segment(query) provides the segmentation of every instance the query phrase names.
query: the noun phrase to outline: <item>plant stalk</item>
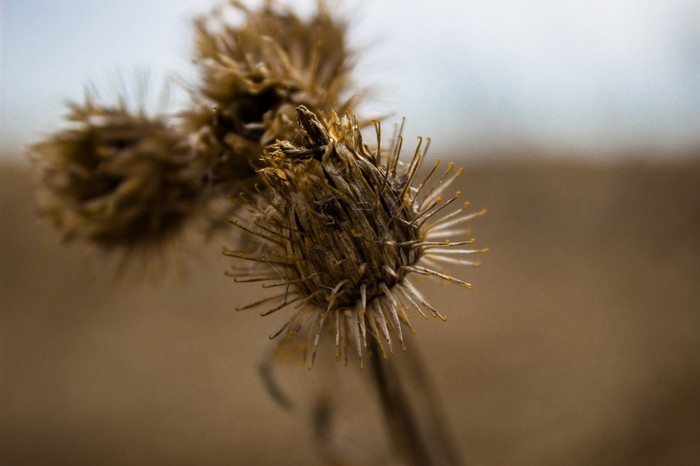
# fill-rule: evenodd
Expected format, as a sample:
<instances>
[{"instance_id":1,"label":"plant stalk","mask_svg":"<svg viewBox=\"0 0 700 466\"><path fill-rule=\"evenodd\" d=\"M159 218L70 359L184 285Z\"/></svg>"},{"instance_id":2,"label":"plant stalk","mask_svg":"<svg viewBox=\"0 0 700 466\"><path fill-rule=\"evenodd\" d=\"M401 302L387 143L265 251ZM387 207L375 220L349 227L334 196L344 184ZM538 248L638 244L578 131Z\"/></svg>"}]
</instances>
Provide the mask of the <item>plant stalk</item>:
<instances>
[{"instance_id":1,"label":"plant stalk","mask_svg":"<svg viewBox=\"0 0 700 466\"><path fill-rule=\"evenodd\" d=\"M368 340L370 375L376 387L389 435L397 455L409 466L443 465L456 466L460 463L456 450L450 442L435 402L428 390L428 383L420 379L418 388L427 399L422 400L428 403L428 409L419 410L412 404L395 362L395 358L384 358L375 337L371 336ZM414 357L410 362L410 370L419 370L414 376L423 380L426 374L419 365L419 361Z\"/></svg>"}]
</instances>

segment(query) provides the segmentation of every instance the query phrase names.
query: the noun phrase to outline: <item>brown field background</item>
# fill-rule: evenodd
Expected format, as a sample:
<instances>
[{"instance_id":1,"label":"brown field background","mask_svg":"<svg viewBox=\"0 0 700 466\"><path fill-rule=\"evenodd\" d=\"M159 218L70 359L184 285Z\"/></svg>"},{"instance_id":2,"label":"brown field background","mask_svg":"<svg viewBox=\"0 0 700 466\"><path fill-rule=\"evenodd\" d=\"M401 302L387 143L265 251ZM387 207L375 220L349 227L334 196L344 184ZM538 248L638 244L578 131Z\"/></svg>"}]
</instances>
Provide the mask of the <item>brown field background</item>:
<instances>
[{"instance_id":1,"label":"brown field background","mask_svg":"<svg viewBox=\"0 0 700 466\"><path fill-rule=\"evenodd\" d=\"M472 291L434 285L425 292L449 315L449 322L415 320L418 334L409 338L409 349L420 347L466 464L480 465L696 465L700 456L700 157L673 164L556 162L519 160L466 163L460 189L476 208L487 207L490 213L472 224L480 244L491 248L482 268L459 273L476 286ZM320 464L311 440L308 411L285 411L269 397L255 369L268 337L286 316L257 317L256 311L237 313L233 309L261 294L256 288L233 284L222 273L228 267L216 244L200 251L201 260L183 253L187 274L185 278L164 278L154 285L115 280L112 263L75 245L54 245L52 232L35 216L30 170L25 163L0 165L0 346L0 465L125 465ZM345 387L342 373L358 371L332 362L309 372L302 368L284 369L280 383L292 392L303 393L310 380L319 385L334 376L330 392L337 403L351 405L362 432L381 431L370 393Z\"/></svg>"}]
</instances>

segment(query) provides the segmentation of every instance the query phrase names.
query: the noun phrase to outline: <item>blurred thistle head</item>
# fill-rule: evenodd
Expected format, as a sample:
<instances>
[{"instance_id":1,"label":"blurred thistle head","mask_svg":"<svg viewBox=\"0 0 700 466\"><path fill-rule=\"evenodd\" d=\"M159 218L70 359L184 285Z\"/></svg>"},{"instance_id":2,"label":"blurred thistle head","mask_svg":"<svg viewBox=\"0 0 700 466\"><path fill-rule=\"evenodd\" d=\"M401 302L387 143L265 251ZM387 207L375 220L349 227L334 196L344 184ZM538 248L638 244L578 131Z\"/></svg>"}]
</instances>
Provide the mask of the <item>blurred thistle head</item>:
<instances>
[{"instance_id":1,"label":"blurred thistle head","mask_svg":"<svg viewBox=\"0 0 700 466\"><path fill-rule=\"evenodd\" d=\"M421 181L416 183L424 156L421 140L409 164L399 162L402 140L400 132L387 152L381 152L381 127L376 123L377 151L372 151L364 143L356 122L352 116L340 118L334 113L328 121L323 121L303 106L297 109L300 145L281 140L265 149L265 167L259 171L267 193L258 204L248 203L258 213L252 223L231 221L260 240L255 251L224 250L224 254L254 265L248 269L240 268L230 273L236 282L264 282L262 287L277 288L282 292L238 309L264 307L263 316L291 307L296 310L293 315L272 337L291 338L306 327L305 359L312 367L321 334L330 333L335 336L336 358L348 357L347 346L353 344L360 361L369 338L374 338L383 354L392 349L394 338L405 349L404 332L412 329L408 313L415 311L426 317L430 315L445 319L438 309L429 303L412 282L412 276L421 275L469 288L470 284L447 273L440 267L444 264L479 265L472 257L487 250L470 248L475 239L451 239L466 234L462 224L486 211L468 212L469 203L453 208L461 193L445 198L445 190L462 173L451 164L440 174L438 159Z\"/></svg>"},{"instance_id":2,"label":"blurred thistle head","mask_svg":"<svg viewBox=\"0 0 700 466\"><path fill-rule=\"evenodd\" d=\"M346 24L332 17L323 0L317 1L317 10L307 19L302 19L291 10L283 8L268 0L257 10L251 10L238 0L227 0L209 14L195 19L195 43L194 62L199 68L200 82L193 94L196 101L195 108L184 114L187 128L197 134L197 150L209 167L213 181L226 183L232 180L253 180L263 147L279 139L292 139L296 128L295 107L303 104L315 112L346 111L354 104L354 98L348 97L353 59L346 40ZM232 12L244 17L239 25L229 21Z\"/></svg>"},{"instance_id":3,"label":"blurred thistle head","mask_svg":"<svg viewBox=\"0 0 700 466\"><path fill-rule=\"evenodd\" d=\"M178 235L195 210L198 201L202 176L192 169L192 156L185 139L178 134L164 117L146 115L144 108L131 109L122 95L117 105L103 105L92 95L88 93L83 104L70 103L67 117L70 127L29 148L29 154L36 166L40 178L38 189L40 212L58 231L65 240L82 240L109 251L148 252L159 248L172 238Z\"/></svg>"}]
</instances>

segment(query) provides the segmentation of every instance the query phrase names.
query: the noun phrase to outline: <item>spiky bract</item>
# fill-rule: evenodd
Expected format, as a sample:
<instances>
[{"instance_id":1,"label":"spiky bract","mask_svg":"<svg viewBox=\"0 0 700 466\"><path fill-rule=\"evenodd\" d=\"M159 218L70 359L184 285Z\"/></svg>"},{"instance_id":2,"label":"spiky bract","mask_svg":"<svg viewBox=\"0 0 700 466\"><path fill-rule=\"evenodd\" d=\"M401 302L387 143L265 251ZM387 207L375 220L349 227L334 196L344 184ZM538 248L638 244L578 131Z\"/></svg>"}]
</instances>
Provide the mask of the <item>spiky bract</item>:
<instances>
[{"instance_id":1,"label":"spiky bract","mask_svg":"<svg viewBox=\"0 0 700 466\"><path fill-rule=\"evenodd\" d=\"M227 255L255 263L260 267L230 273L236 281L263 281L265 287L281 287L282 292L240 309L270 304L263 316L292 305L297 311L275 335L295 336L304 326L309 328L307 347L311 349L310 365L314 359L322 331L328 327L334 331L337 357L347 356L347 345L353 340L360 360L370 334L377 340L383 353L382 341L392 350L392 333L405 350L404 327L411 329L408 308L443 318L439 311L426 300L411 282L410 274L426 275L470 288L468 283L441 272L435 263L442 261L472 266L478 263L464 258L485 250L465 249L474 239L451 242L448 238L458 232L453 227L483 212L467 213L468 204L444 216L444 209L459 198L459 193L445 201L441 194L461 172L451 164L439 179L433 180L439 160L421 183L413 186L424 156L419 144L409 165L399 163L402 137L398 136L389 152L372 151L364 143L356 122L351 116L340 118L334 113L328 121L321 121L305 107L297 109L301 144L279 141L265 150L265 168L259 171L269 193L263 206L250 203L258 212L252 226L235 219L233 223L258 237L263 243L256 252L223 251ZM377 123L378 148L382 137Z\"/></svg>"}]
</instances>

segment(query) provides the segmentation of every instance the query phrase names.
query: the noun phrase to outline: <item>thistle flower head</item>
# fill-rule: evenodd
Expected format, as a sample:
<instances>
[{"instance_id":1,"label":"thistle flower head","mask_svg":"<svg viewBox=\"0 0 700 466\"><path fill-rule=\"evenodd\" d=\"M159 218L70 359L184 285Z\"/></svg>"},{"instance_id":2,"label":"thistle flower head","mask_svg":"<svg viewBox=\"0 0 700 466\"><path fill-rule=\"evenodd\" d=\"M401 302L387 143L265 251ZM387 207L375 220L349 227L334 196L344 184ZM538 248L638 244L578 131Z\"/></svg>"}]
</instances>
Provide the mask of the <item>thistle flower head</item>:
<instances>
[{"instance_id":1,"label":"thistle flower head","mask_svg":"<svg viewBox=\"0 0 700 466\"><path fill-rule=\"evenodd\" d=\"M184 141L163 118L147 116L144 110L131 111L123 101L114 106L103 106L89 96L84 104L71 104L68 119L72 124L71 128L58 133L31 147L29 153L36 163L40 177L39 200L41 214L48 219L64 238L85 240L107 250L157 247L180 231L192 212L197 201L201 176L191 171L191 153Z\"/></svg>"},{"instance_id":2,"label":"thistle flower head","mask_svg":"<svg viewBox=\"0 0 700 466\"><path fill-rule=\"evenodd\" d=\"M320 337L327 328L334 332L337 358L347 354L347 346L352 340L360 360L369 335L392 350L392 339L397 339L405 350L404 330L411 327L409 312L414 310L426 317L430 314L444 319L441 313L425 299L412 282L411 275L424 275L470 288L469 284L440 270L440 263L478 265L468 257L486 250L468 248L475 240L450 241L451 236L461 231L453 228L484 212L469 213L467 203L462 208L450 209L461 195L443 198L444 191L461 172L451 164L443 174L438 175L439 159L420 184L415 183L424 155L419 144L409 165L398 162L403 137L397 136L389 152L371 151L364 143L356 122L352 116L340 118L334 113L328 121L322 121L304 106L297 109L300 145L281 140L266 148L260 175L269 193L261 207L250 203L258 211L255 220L249 225L234 219L234 224L258 237L262 244L256 252L224 251L226 255L258 264L250 270L230 273L236 282L263 281L265 287L280 287L282 292L240 309L268 305L262 316L293 306L296 312L272 338L282 335L293 336L308 327L307 345L312 366ZM377 146L381 148L381 128L377 122Z\"/></svg>"},{"instance_id":3,"label":"thistle flower head","mask_svg":"<svg viewBox=\"0 0 700 466\"><path fill-rule=\"evenodd\" d=\"M195 20L195 63L200 69L201 81L195 93L198 103L195 109L184 114L188 127L198 135L198 150L210 167L214 181L249 180L255 177L254 165L258 162L264 146L278 139L292 139L295 129L295 108L302 104L316 112L328 112L332 109L348 110L354 99L345 97L350 84L349 76L353 65L350 52L346 43L346 25L332 17L322 1L318 1L318 10L309 20L301 19L293 11L277 7L272 0L266 0L260 10L250 10L237 0L229 0L210 14ZM224 17L231 9L245 16L241 24L233 24Z\"/></svg>"}]
</instances>

